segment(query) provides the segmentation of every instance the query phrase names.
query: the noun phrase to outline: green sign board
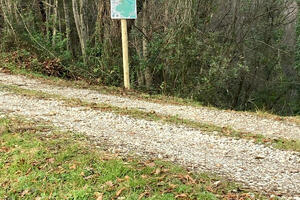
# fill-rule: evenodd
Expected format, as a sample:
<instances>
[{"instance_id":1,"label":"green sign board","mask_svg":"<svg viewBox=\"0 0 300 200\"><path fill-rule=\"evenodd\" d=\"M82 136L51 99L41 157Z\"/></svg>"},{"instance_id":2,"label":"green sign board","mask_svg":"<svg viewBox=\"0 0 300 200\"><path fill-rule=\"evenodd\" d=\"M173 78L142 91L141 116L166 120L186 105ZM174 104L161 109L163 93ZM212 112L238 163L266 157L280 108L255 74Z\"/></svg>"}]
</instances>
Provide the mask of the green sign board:
<instances>
[{"instance_id":1,"label":"green sign board","mask_svg":"<svg viewBox=\"0 0 300 200\"><path fill-rule=\"evenodd\" d=\"M136 0L111 0L111 18L114 19L136 19L137 17L137 11Z\"/></svg>"}]
</instances>

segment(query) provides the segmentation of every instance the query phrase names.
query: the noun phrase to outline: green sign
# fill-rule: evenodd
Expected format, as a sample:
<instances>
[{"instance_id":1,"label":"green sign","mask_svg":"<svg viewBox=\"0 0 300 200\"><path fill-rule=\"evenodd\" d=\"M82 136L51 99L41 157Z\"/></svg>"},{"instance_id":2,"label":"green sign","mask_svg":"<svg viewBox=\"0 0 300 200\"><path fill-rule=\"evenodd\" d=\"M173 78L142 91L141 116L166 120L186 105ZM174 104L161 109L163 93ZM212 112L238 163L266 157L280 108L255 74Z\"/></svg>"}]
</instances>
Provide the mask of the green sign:
<instances>
[{"instance_id":1,"label":"green sign","mask_svg":"<svg viewBox=\"0 0 300 200\"><path fill-rule=\"evenodd\" d=\"M111 18L114 19L136 19L137 17L137 11L136 0L111 0Z\"/></svg>"}]
</instances>

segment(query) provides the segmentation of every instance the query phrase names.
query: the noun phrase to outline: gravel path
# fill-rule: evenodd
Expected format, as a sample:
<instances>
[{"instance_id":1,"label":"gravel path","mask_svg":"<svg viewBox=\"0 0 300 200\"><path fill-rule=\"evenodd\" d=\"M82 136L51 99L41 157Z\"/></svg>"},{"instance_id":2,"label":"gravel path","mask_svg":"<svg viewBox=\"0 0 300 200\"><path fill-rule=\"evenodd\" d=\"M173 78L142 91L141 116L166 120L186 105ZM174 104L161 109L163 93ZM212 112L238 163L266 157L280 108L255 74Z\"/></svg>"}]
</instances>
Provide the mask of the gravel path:
<instances>
[{"instance_id":1,"label":"gravel path","mask_svg":"<svg viewBox=\"0 0 300 200\"><path fill-rule=\"evenodd\" d=\"M171 125L135 119L125 116L120 116L115 114L92 110L85 107L72 107L63 105L63 103L55 100L43 100L16 95L9 92L0 91L0 111L14 115L20 115L30 119L41 120L45 120L64 130L69 130L86 134L91 137L99 143L106 143L111 144L111 148L115 151L126 153L134 153L141 155L158 157L177 162L187 167L216 173L242 183L246 186L257 190L282 194L287 197L300 197L300 154L295 152L287 151L283 151L255 144L253 142L241 139L237 140L236 139L210 135L204 133L200 131L182 126Z\"/></svg>"},{"instance_id":2,"label":"gravel path","mask_svg":"<svg viewBox=\"0 0 300 200\"><path fill-rule=\"evenodd\" d=\"M97 91L91 90L62 87L44 84L37 80L27 78L23 76L4 74L6 73L0 73L0 83L5 84L18 86L25 89L32 89L45 92L52 94L58 94L70 98L79 98L83 100L91 102L104 103L123 108L136 108L146 112L154 112L164 115L177 116L184 119L187 119L199 122L212 124L223 127L230 127L236 130L265 135L269 137L279 138L280 137L290 139L300 139L300 126L294 123L283 121L278 121L260 117L247 113L242 113L211 109L203 107L198 108L191 106L186 106L170 105L155 103L118 96L101 94Z\"/></svg>"}]
</instances>

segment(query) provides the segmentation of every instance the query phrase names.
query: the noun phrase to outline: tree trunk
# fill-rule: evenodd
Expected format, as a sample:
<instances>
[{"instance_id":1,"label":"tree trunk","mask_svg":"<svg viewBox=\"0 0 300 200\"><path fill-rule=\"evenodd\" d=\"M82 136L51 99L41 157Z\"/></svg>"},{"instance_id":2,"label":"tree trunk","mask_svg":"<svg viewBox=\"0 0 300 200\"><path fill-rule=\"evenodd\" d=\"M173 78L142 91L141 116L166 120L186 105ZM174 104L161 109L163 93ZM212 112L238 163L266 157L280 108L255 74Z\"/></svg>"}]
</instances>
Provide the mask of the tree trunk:
<instances>
[{"instance_id":1,"label":"tree trunk","mask_svg":"<svg viewBox=\"0 0 300 200\"><path fill-rule=\"evenodd\" d=\"M51 0L47 0L46 16L46 36L48 41L50 41L50 29L51 13L51 6L48 5L51 5Z\"/></svg>"},{"instance_id":2,"label":"tree trunk","mask_svg":"<svg viewBox=\"0 0 300 200\"><path fill-rule=\"evenodd\" d=\"M62 19L61 14L58 10L58 26L59 28L58 29L60 33L64 32L62 30Z\"/></svg>"},{"instance_id":3,"label":"tree trunk","mask_svg":"<svg viewBox=\"0 0 300 200\"><path fill-rule=\"evenodd\" d=\"M231 27L232 35L232 39L235 40L236 38L237 27L238 17L238 12L240 5L240 0L233 0L232 3L233 3L232 8L233 8L232 23L232 29Z\"/></svg>"},{"instance_id":4,"label":"tree trunk","mask_svg":"<svg viewBox=\"0 0 300 200\"><path fill-rule=\"evenodd\" d=\"M285 9L286 19L287 23L284 28L283 40L282 42L284 46L286 46L288 51L285 53L284 51L282 54L282 64L283 70L287 77L290 78L294 78L296 74L294 67L293 69L295 59L295 55L294 55L296 44L297 37L296 32L297 20L298 10L298 6L296 1L292 1L294 2L289 3Z\"/></svg>"},{"instance_id":5,"label":"tree trunk","mask_svg":"<svg viewBox=\"0 0 300 200\"><path fill-rule=\"evenodd\" d=\"M104 28L104 24L103 19L105 11L105 3L103 2L98 2L98 13L96 27L96 32L97 38L95 40L95 46L99 43L103 43L104 39L104 31L103 33Z\"/></svg>"},{"instance_id":6,"label":"tree trunk","mask_svg":"<svg viewBox=\"0 0 300 200\"><path fill-rule=\"evenodd\" d=\"M80 0L80 22L82 41L83 45L82 43L82 48L84 63L86 63L86 52L88 36L87 30L87 26L85 22L84 17L86 16L85 7L87 5L87 1L85 0Z\"/></svg>"},{"instance_id":7,"label":"tree trunk","mask_svg":"<svg viewBox=\"0 0 300 200\"><path fill-rule=\"evenodd\" d=\"M86 63L86 48L87 40L86 42L87 36L87 35L85 32L86 29L82 26L85 26L83 18L82 13L80 14L78 9L78 5L76 0L72 0L73 10L74 18L77 31L81 47L81 50L83 58L84 63ZM85 1L84 0L80 0L80 8L81 12L83 9L82 9L84 5Z\"/></svg>"},{"instance_id":8,"label":"tree trunk","mask_svg":"<svg viewBox=\"0 0 300 200\"><path fill-rule=\"evenodd\" d=\"M287 48L287 52L282 52L281 59L282 66L283 72L284 72L287 79L289 80L290 84L290 92L287 92L287 101L290 102L296 101L296 100L300 94L299 95L299 90L296 89L296 87L295 82L299 80L295 66L296 56L295 52L297 39L296 31L297 23L297 18L299 10L299 8L297 2L298 1L294 1L290 3L286 9L285 13L286 13L288 18L287 21L290 22L286 24L284 28L283 43Z\"/></svg>"},{"instance_id":9,"label":"tree trunk","mask_svg":"<svg viewBox=\"0 0 300 200\"><path fill-rule=\"evenodd\" d=\"M164 12L165 10L164 17L164 31L165 35L167 35L169 30L168 30L169 14L169 1L166 1L164 5ZM168 51L166 54L167 54L165 62L165 67L164 65L163 73L164 85L167 85L168 83L168 74L170 70L169 64L168 53L169 55Z\"/></svg>"},{"instance_id":10,"label":"tree trunk","mask_svg":"<svg viewBox=\"0 0 300 200\"><path fill-rule=\"evenodd\" d=\"M6 3L5 0L1 0L0 3L1 3L1 7L3 16L6 23L6 32L7 30L8 34L11 34L12 33L16 38L16 34L14 28L12 24L13 22L11 21L11 17L9 15L11 11L10 5L7 1Z\"/></svg>"},{"instance_id":11,"label":"tree trunk","mask_svg":"<svg viewBox=\"0 0 300 200\"><path fill-rule=\"evenodd\" d=\"M67 4L66 5L66 0L63 0L64 13L65 17L66 34L67 42L67 50L69 50L70 52L71 46L71 39L70 35L71 31L70 19L69 12L69 8Z\"/></svg>"},{"instance_id":12,"label":"tree trunk","mask_svg":"<svg viewBox=\"0 0 300 200\"><path fill-rule=\"evenodd\" d=\"M147 13L148 5L147 7L148 2L146 0L143 5L143 23L142 27L143 33L147 35L147 27L149 23L148 20L148 11ZM146 88L149 90L151 88L152 84L152 74L150 66L147 63L145 70L145 78ZM143 55L144 61L147 61L148 54L148 50L147 48L148 42L146 37L144 35L143 37L142 45L143 47Z\"/></svg>"},{"instance_id":13,"label":"tree trunk","mask_svg":"<svg viewBox=\"0 0 300 200\"><path fill-rule=\"evenodd\" d=\"M58 0L54 0L54 7L55 5L54 10L54 14L53 25L53 29L52 42L52 46L55 46L56 42L57 29L58 13Z\"/></svg>"},{"instance_id":14,"label":"tree trunk","mask_svg":"<svg viewBox=\"0 0 300 200\"><path fill-rule=\"evenodd\" d=\"M139 59L143 58L142 57L142 43L139 37L137 36L135 36L135 48ZM137 76L138 86L140 87L144 86L145 82L145 78L141 68L139 66L137 69ZM135 26L138 27L140 26L140 18L138 17L135 21Z\"/></svg>"}]
</instances>

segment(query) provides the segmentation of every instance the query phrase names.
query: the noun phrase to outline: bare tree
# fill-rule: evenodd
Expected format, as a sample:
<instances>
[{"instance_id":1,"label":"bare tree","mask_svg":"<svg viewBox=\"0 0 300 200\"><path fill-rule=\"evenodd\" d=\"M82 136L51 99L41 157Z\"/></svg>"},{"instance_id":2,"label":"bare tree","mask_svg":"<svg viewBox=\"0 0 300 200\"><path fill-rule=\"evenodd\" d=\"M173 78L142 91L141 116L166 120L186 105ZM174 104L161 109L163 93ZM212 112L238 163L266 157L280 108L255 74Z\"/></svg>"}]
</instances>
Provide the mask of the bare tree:
<instances>
[{"instance_id":1,"label":"bare tree","mask_svg":"<svg viewBox=\"0 0 300 200\"><path fill-rule=\"evenodd\" d=\"M66 2L66 0L63 0L64 13L65 17L65 23L66 31L67 45L67 49L70 50L71 48L71 35L70 37L71 30L70 15L70 11L69 7Z\"/></svg>"},{"instance_id":2,"label":"bare tree","mask_svg":"<svg viewBox=\"0 0 300 200\"><path fill-rule=\"evenodd\" d=\"M58 14L58 0L54 0L54 10L53 25L53 30L52 41L52 45L55 46L56 40L57 30Z\"/></svg>"},{"instance_id":3,"label":"bare tree","mask_svg":"<svg viewBox=\"0 0 300 200\"><path fill-rule=\"evenodd\" d=\"M78 8L78 3L76 0L72 0L73 9L73 13L76 27L80 43L81 47L82 56L83 56L84 63L86 63L87 56L86 54L87 42L88 38L87 30L84 18L85 11L84 7L86 4L87 3L86 0L79 0L80 11Z\"/></svg>"}]
</instances>

